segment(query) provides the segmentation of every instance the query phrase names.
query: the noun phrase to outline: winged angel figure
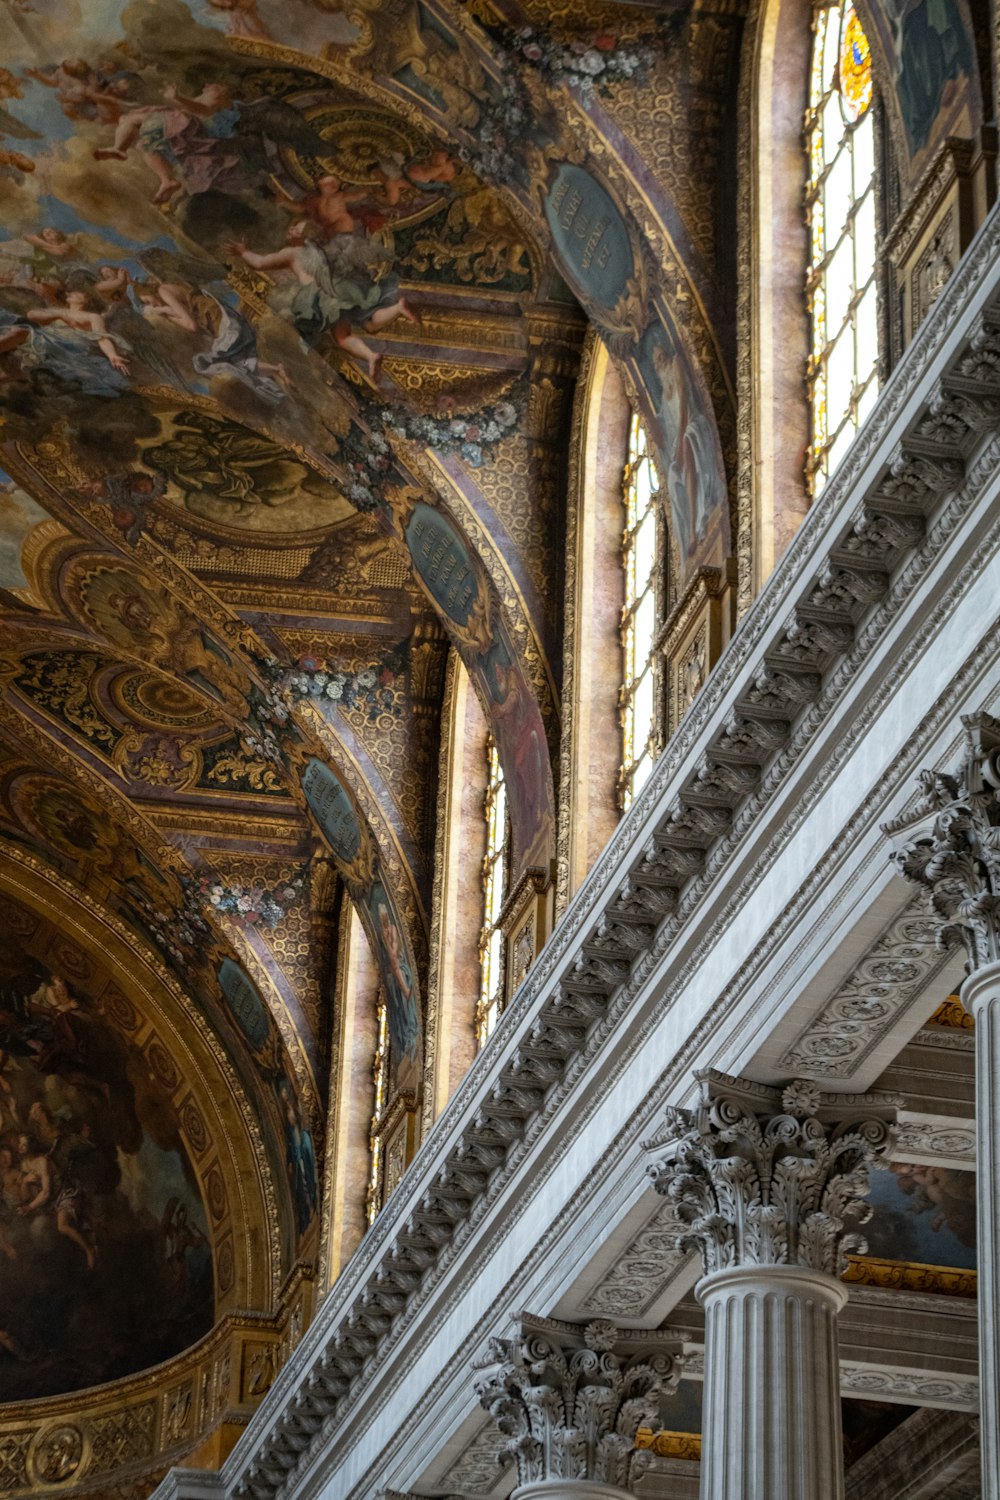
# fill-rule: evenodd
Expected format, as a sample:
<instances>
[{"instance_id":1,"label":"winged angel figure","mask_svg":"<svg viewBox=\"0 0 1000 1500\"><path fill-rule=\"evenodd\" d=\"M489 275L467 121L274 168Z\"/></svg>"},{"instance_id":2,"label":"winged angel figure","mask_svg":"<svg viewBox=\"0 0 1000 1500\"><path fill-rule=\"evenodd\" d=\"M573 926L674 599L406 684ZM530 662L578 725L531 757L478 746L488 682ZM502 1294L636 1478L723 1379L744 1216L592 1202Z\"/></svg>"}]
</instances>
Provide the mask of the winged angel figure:
<instances>
[{"instance_id":1,"label":"winged angel figure","mask_svg":"<svg viewBox=\"0 0 1000 1500\"><path fill-rule=\"evenodd\" d=\"M277 147L284 145L304 155L323 158L328 145L292 105L267 95L249 102L237 101L226 83L209 81L197 96L182 95L173 83L164 87L159 102L138 105L123 112L116 124L112 143L94 150L96 160L125 160L134 149L159 179L152 201L162 206L183 189L190 197L213 190L232 194L262 186L273 169Z\"/></svg>"},{"instance_id":2,"label":"winged angel figure","mask_svg":"<svg viewBox=\"0 0 1000 1500\"><path fill-rule=\"evenodd\" d=\"M374 384L378 382L382 359L360 335L358 328L373 334L401 316L414 323L421 321L401 293L398 278L392 272L379 278L374 273L392 261L389 250L357 233L341 233L324 245L320 228L311 221L301 220L289 226L284 245L278 251L261 253L249 249L242 241L230 241L225 248L255 269L279 274L279 285L271 303L277 311L290 319L306 346L313 347L328 329L337 345L362 359Z\"/></svg>"}]
</instances>

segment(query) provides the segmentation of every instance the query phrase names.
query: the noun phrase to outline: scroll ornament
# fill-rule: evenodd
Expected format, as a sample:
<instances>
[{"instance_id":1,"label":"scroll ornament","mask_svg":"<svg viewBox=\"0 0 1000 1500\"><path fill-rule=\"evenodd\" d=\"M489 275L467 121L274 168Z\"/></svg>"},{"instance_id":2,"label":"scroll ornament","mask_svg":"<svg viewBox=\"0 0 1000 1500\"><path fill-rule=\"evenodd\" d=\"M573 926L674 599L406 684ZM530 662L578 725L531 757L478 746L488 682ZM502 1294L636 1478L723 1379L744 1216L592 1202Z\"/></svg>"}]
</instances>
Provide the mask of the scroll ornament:
<instances>
[{"instance_id":1,"label":"scroll ornament","mask_svg":"<svg viewBox=\"0 0 1000 1500\"><path fill-rule=\"evenodd\" d=\"M939 921L938 942L942 947L965 946L971 971L1000 961L1000 721L983 711L962 718L966 736L966 755L954 775L923 770L918 778L922 793L914 809L882 827L895 843L891 857L902 875L929 891L931 909Z\"/></svg>"},{"instance_id":2,"label":"scroll ornament","mask_svg":"<svg viewBox=\"0 0 1000 1500\"><path fill-rule=\"evenodd\" d=\"M848 1254L865 1254L866 1241L854 1228L869 1219L869 1166L888 1155L894 1143L897 1100L889 1095L832 1096L823 1094L814 1082L799 1079L780 1091L706 1070L698 1074L702 1097L696 1110L670 1109L665 1127L648 1147L659 1153L646 1169L657 1191L672 1200L684 1228L678 1232L678 1249L700 1251L705 1274L736 1268L795 1266L836 1275L846 1269Z\"/></svg>"},{"instance_id":3,"label":"scroll ornament","mask_svg":"<svg viewBox=\"0 0 1000 1500\"><path fill-rule=\"evenodd\" d=\"M476 1391L482 1405L491 1413L503 1436L502 1461L517 1464L519 1485L554 1479L591 1481L628 1489L649 1464L649 1453L635 1448L639 1427L658 1427L660 1399L674 1391L681 1376L682 1357L645 1348L631 1358L614 1353L622 1336L610 1321L594 1321L582 1330L541 1319L523 1320L519 1338L490 1340L487 1357L477 1368Z\"/></svg>"}]
</instances>

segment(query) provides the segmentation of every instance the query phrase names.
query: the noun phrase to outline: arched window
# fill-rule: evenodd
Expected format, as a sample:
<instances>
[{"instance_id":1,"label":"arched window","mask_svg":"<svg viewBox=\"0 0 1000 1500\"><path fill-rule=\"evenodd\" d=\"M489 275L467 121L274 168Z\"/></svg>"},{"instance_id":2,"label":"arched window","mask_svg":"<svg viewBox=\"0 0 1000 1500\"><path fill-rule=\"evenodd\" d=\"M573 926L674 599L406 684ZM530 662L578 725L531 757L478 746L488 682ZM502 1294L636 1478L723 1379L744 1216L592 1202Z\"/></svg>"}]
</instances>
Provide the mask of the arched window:
<instances>
[{"instance_id":1,"label":"arched window","mask_svg":"<svg viewBox=\"0 0 1000 1500\"><path fill-rule=\"evenodd\" d=\"M483 921L480 942L481 982L476 1017L477 1042L481 1047L491 1033L503 1008L505 983L504 940L499 920L507 893L509 856L509 824L505 781L495 742L491 734L487 740L488 774L484 807L487 832L487 844L483 864Z\"/></svg>"},{"instance_id":2,"label":"arched window","mask_svg":"<svg viewBox=\"0 0 1000 1500\"><path fill-rule=\"evenodd\" d=\"M622 545L625 579L625 596L621 631L624 665L620 702L622 733L622 760L619 780L621 807L626 810L649 775L658 751L658 727L659 673L654 648L660 621L658 615L659 504L656 498L658 480L641 423L634 413L630 423L627 459L623 479L625 526Z\"/></svg>"},{"instance_id":3,"label":"arched window","mask_svg":"<svg viewBox=\"0 0 1000 1500\"><path fill-rule=\"evenodd\" d=\"M374 1104L370 1135L370 1170L366 1208L368 1224L373 1223L388 1195L385 1188L382 1140L380 1129L388 1100L389 1068L389 1043L386 1000L380 989L376 1009L377 1043L372 1067L374 1088Z\"/></svg>"},{"instance_id":4,"label":"arched window","mask_svg":"<svg viewBox=\"0 0 1000 1500\"><path fill-rule=\"evenodd\" d=\"M810 241L810 262L807 286L811 323L809 378L812 419L809 477L812 493L818 494L844 455L878 394L878 318L875 281L876 221L871 57L868 42L851 0L816 5L809 105L806 118L809 164L807 210Z\"/></svg>"}]
</instances>

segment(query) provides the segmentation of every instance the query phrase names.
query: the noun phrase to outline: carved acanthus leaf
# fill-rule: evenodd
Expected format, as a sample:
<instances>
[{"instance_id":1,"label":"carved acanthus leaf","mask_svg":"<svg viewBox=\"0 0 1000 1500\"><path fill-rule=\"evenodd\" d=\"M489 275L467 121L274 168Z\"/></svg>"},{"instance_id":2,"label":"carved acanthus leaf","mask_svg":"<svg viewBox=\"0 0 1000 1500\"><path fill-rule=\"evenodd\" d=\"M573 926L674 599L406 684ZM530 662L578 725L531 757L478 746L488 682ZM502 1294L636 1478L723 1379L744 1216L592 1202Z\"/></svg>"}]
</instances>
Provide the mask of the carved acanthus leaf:
<instances>
[{"instance_id":1,"label":"carved acanthus leaf","mask_svg":"<svg viewBox=\"0 0 1000 1500\"><path fill-rule=\"evenodd\" d=\"M965 758L955 774L926 771L919 774L921 795L914 810L883 827L895 842L891 858L903 875L929 892L932 911L938 922L938 942L947 948L963 942L971 970L1000 961L1000 721L984 712L963 718L967 741Z\"/></svg>"},{"instance_id":2,"label":"carved acanthus leaf","mask_svg":"<svg viewBox=\"0 0 1000 1500\"><path fill-rule=\"evenodd\" d=\"M848 1253L864 1253L864 1242L849 1226L867 1219L868 1167L888 1154L893 1144L896 1100L876 1095L841 1097L822 1094L815 1083L800 1079L780 1091L707 1071L698 1074L702 1095L695 1111L672 1109L653 1143L658 1154L646 1168L657 1191L671 1200L684 1227L677 1236L681 1248L699 1250L706 1273L743 1266L794 1265L834 1274L845 1267Z\"/></svg>"},{"instance_id":3,"label":"carved acanthus leaf","mask_svg":"<svg viewBox=\"0 0 1000 1500\"><path fill-rule=\"evenodd\" d=\"M490 1340L486 1358L476 1366L476 1392L483 1407L490 1412L503 1436L502 1460L516 1463L519 1484L561 1479L593 1482L626 1488L638 1479L648 1459L634 1444L639 1427L658 1423L662 1398L675 1390L682 1370L682 1357L661 1335L621 1335L612 1323L601 1320L580 1328L547 1320L524 1318L518 1338ZM641 1346L633 1354L627 1344L638 1337Z\"/></svg>"}]
</instances>

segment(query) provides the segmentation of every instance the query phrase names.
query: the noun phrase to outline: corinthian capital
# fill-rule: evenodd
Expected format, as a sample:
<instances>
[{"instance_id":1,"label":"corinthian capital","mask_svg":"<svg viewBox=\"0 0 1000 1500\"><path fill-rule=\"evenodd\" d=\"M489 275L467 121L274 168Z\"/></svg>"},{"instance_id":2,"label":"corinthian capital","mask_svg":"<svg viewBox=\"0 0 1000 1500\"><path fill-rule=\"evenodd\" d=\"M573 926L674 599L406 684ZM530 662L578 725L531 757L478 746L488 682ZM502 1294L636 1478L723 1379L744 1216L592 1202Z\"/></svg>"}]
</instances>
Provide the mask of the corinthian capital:
<instances>
[{"instance_id":1,"label":"corinthian capital","mask_svg":"<svg viewBox=\"0 0 1000 1500\"><path fill-rule=\"evenodd\" d=\"M634 1331L622 1332L603 1320L580 1328L572 1324L524 1316L519 1338L491 1340L486 1359L477 1365L476 1391L482 1405L491 1413L506 1441L502 1449L505 1462L516 1462L519 1485L548 1480L583 1480L626 1488L638 1478L649 1456L634 1446L639 1426L658 1425L660 1399L676 1389L683 1363L678 1343L660 1335Z\"/></svg>"},{"instance_id":2,"label":"corinthian capital","mask_svg":"<svg viewBox=\"0 0 1000 1500\"><path fill-rule=\"evenodd\" d=\"M902 874L929 891L931 907L940 921L938 939L942 946L965 945L971 970L1000 961L1000 721L983 712L963 718L967 748L961 764L952 775L924 771L918 776L922 794L915 809L883 827L893 841L892 858Z\"/></svg>"},{"instance_id":3,"label":"corinthian capital","mask_svg":"<svg viewBox=\"0 0 1000 1500\"><path fill-rule=\"evenodd\" d=\"M696 1074L702 1093L696 1110L670 1109L665 1127L647 1147L659 1153L646 1168L657 1191L673 1200L684 1228L678 1235L679 1247L701 1252L705 1274L729 1268L789 1265L836 1274L845 1267L848 1252L865 1253L865 1240L850 1227L870 1217L868 1167L892 1147L897 1100L887 1095L836 1096L822 1093L814 1083L799 1080L779 1090L711 1071Z\"/></svg>"}]
</instances>

